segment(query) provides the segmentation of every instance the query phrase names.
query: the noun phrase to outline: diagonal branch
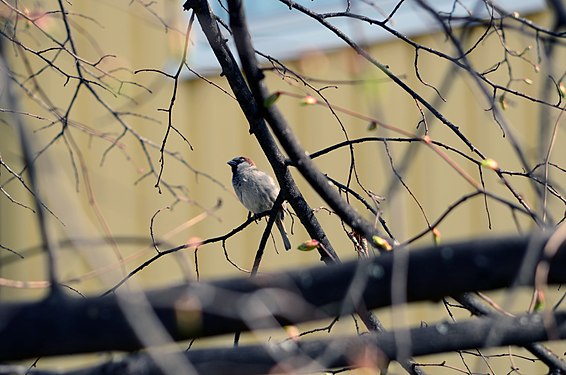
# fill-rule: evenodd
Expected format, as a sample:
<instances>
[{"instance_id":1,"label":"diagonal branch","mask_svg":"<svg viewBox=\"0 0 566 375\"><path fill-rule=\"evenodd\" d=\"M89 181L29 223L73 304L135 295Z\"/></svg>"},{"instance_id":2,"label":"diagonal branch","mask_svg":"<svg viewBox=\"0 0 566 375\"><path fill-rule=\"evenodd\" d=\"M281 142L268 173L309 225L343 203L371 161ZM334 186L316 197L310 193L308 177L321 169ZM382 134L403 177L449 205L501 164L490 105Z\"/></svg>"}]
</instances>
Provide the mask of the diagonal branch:
<instances>
[{"instance_id":1,"label":"diagonal branch","mask_svg":"<svg viewBox=\"0 0 566 375\"><path fill-rule=\"evenodd\" d=\"M300 172L319 195L350 227L362 235L372 243L374 236L379 235L374 226L360 215L343 199L335 188L328 184L328 180L316 167L293 133L283 116L279 111L276 105L265 106L269 96L269 92L263 82L264 75L259 67L246 23L241 1L229 1L230 24L244 72L256 103L260 109L263 116L280 143Z\"/></svg>"},{"instance_id":2,"label":"diagonal branch","mask_svg":"<svg viewBox=\"0 0 566 375\"><path fill-rule=\"evenodd\" d=\"M273 137L267 128L259 110L236 62L217 24L216 19L206 1L200 0L187 0L183 6L185 10L193 9L204 33L212 49L222 68L222 73L226 78L250 126L250 132L253 133L271 165L281 188L284 192L286 199L292 207L301 222L311 237L318 240L333 256L337 257L330 242L315 216L312 209L305 200L298 188L285 163L286 158L279 149ZM327 263L332 263L332 259L324 251L320 251L321 259Z\"/></svg>"}]
</instances>

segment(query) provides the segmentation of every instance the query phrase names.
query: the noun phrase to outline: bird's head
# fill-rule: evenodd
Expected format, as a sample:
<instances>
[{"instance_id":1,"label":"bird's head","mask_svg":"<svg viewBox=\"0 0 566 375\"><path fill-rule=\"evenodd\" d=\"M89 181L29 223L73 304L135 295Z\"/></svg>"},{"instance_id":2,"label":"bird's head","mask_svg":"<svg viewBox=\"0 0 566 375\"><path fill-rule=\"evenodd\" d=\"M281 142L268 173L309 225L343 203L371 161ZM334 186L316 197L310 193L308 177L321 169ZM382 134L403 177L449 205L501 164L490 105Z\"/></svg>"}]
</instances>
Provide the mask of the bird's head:
<instances>
[{"instance_id":1,"label":"bird's head","mask_svg":"<svg viewBox=\"0 0 566 375\"><path fill-rule=\"evenodd\" d=\"M239 156L234 158L227 162L227 164L231 166L232 170L236 170L240 167L255 167L255 164L252 159L249 158L244 156Z\"/></svg>"}]
</instances>

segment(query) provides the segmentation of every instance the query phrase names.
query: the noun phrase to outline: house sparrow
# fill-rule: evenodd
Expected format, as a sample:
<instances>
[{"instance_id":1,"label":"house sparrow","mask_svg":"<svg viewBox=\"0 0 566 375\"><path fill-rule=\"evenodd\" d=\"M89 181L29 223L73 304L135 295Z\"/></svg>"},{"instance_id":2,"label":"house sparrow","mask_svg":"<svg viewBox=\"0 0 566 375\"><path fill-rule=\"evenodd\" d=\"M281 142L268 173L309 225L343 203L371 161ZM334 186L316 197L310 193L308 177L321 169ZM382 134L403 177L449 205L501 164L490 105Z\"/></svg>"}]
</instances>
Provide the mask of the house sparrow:
<instances>
[{"instance_id":1,"label":"house sparrow","mask_svg":"<svg viewBox=\"0 0 566 375\"><path fill-rule=\"evenodd\" d=\"M254 162L249 158L241 156L228 161L227 164L231 166L232 174L232 183L237 196L242 204L250 211L255 214L259 214L272 209L274 203L279 193L280 189L275 183L272 177L257 168ZM282 237L285 249L288 250L292 247L288 237L282 222L284 214L283 210L279 210L275 223Z\"/></svg>"}]
</instances>

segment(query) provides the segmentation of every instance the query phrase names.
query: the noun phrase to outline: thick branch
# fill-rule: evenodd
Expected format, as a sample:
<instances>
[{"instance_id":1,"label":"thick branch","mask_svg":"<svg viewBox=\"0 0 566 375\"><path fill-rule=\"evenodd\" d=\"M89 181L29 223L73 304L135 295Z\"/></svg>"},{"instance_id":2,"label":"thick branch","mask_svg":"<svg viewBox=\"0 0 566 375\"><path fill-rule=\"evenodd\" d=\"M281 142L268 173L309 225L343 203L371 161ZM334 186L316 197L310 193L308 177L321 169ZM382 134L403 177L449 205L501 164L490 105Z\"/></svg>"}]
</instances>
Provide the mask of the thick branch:
<instances>
[{"instance_id":1,"label":"thick branch","mask_svg":"<svg viewBox=\"0 0 566 375\"><path fill-rule=\"evenodd\" d=\"M178 340L222 334L298 323L349 314L355 311L350 294L352 290L360 293L363 301L369 309L392 305L393 253L388 253L374 259L284 273L206 283L196 283L150 292L147 296L159 320L174 339ZM0 361L51 355L118 350L132 351L142 348L123 315L114 294L101 298L52 298L39 302L23 302L0 305ZM516 285L532 285L537 262L524 262L525 259L541 259L543 244L526 238L503 238L466 242L405 252L407 302L430 300L436 301L443 297L476 290L491 290ZM566 283L566 245L562 245L549 262L548 283ZM252 316L254 303L261 303L270 313L260 316Z\"/></svg>"},{"instance_id":2,"label":"thick branch","mask_svg":"<svg viewBox=\"0 0 566 375\"><path fill-rule=\"evenodd\" d=\"M285 158L279 149L273 137L269 131L237 64L212 14L207 2L203 0L187 0L184 5L185 10L193 9L204 33L214 53L222 68L222 73L226 78L250 126L250 130L256 137L262 149L274 170L278 182L285 194L286 199L292 207L301 222L311 237L320 241L333 256L338 259L332 246L310 207L299 190L285 163ZM321 251L321 258L327 263L331 264L332 260L325 252Z\"/></svg>"},{"instance_id":3,"label":"thick branch","mask_svg":"<svg viewBox=\"0 0 566 375\"><path fill-rule=\"evenodd\" d=\"M379 234L372 224L361 216L353 207L348 204L333 186L329 185L328 180L316 167L306 152L302 147L281 113L278 110L276 105L264 106L268 99L269 93L263 82L264 75L259 67L248 30L241 0L228 1L230 17L230 25L246 77L256 103L262 109L262 114L280 143L300 172L318 194L340 217L346 223L357 232L373 243L373 236Z\"/></svg>"},{"instance_id":4,"label":"thick branch","mask_svg":"<svg viewBox=\"0 0 566 375\"><path fill-rule=\"evenodd\" d=\"M533 341L526 344L523 347L530 352L548 366L550 370L557 369L565 373L566 373L566 364L553 352L542 344ZM490 306L489 306L481 300L474 294L470 293L464 293L463 295L452 297L461 304L473 314L479 316L496 316L500 314L497 310Z\"/></svg>"},{"instance_id":5,"label":"thick branch","mask_svg":"<svg viewBox=\"0 0 566 375\"><path fill-rule=\"evenodd\" d=\"M395 359L399 351L394 332L350 337L340 337L332 339L293 342L289 341L278 344L203 349L199 349L177 354L185 356L191 363L198 374L217 375L249 375L279 372L292 373L303 372L308 373L342 367L356 367L364 363L359 357L369 352L375 355L377 367L385 367L390 359ZM443 322L430 326L409 329L412 355L419 356L468 349L497 347L511 345L525 345L533 341L557 340L566 338L566 312L559 312L549 316L541 314L519 316L515 317L479 318L456 323ZM104 374L139 375L142 368L145 375L163 374L146 353L138 353L117 361L112 361L88 368L65 372L52 373L44 371L35 371L27 372L27 367L0 367L0 375L14 374L49 375L98 375ZM554 327L550 332L546 324L551 320Z\"/></svg>"}]
</instances>

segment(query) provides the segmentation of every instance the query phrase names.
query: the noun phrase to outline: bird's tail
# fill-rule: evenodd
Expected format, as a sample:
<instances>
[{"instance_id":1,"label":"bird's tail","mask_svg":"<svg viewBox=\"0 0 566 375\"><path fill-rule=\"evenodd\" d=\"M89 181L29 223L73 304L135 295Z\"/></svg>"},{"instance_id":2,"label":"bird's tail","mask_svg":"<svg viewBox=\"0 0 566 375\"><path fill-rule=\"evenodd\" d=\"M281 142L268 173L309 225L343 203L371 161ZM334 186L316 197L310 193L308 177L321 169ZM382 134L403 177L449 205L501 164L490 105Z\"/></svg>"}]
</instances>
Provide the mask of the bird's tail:
<instances>
[{"instance_id":1,"label":"bird's tail","mask_svg":"<svg viewBox=\"0 0 566 375\"><path fill-rule=\"evenodd\" d=\"M287 251L291 249L291 244L283 224L282 222L283 221L278 218L277 220L276 218L276 225L280 233L284 244L285 250L287 250Z\"/></svg>"}]
</instances>

